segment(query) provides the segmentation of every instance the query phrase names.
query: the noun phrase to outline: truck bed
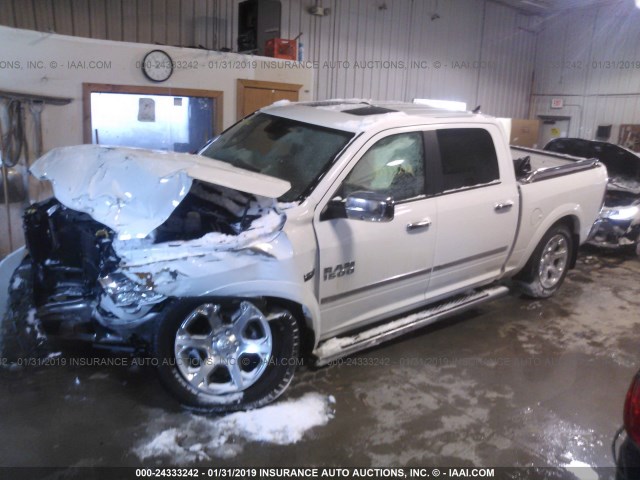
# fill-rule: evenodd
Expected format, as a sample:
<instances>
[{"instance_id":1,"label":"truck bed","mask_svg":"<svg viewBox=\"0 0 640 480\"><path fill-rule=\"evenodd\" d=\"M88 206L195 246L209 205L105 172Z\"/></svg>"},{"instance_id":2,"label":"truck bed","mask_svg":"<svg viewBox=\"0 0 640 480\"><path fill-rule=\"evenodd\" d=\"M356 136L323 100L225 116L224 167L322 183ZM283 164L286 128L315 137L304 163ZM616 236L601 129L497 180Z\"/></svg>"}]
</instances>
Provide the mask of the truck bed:
<instances>
[{"instance_id":1,"label":"truck bed","mask_svg":"<svg viewBox=\"0 0 640 480\"><path fill-rule=\"evenodd\" d=\"M516 177L519 183L530 183L569 174L588 169L597 167L599 164L598 160L594 158L588 159L530 148L511 146L511 153L516 172ZM531 168L526 168L527 164Z\"/></svg>"},{"instance_id":2,"label":"truck bed","mask_svg":"<svg viewBox=\"0 0 640 480\"><path fill-rule=\"evenodd\" d=\"M518 272L522 269L539 242L542 234L548 230L558 218L566 216L570 207L570 216L576 228L577 240L579 244L584 243L587 239L594 221L597 217L601 207L607 182L606 167L595 159L588 159L521 147L510 147L516 173L520 196L520 221L512 254L506 266L506 271Z\"/></svg>"}]
</instances>

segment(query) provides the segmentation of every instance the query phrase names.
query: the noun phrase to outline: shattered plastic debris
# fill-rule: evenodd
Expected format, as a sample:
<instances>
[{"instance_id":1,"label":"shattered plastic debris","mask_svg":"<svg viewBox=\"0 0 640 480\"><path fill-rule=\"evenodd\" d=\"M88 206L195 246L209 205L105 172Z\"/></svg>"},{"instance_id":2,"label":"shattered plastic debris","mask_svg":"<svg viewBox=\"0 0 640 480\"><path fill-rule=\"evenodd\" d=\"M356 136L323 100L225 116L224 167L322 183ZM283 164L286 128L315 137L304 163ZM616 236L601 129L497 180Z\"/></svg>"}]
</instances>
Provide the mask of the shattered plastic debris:
<instances>
[{"instance_id":1,"label":"shattered plastic debris","mask_svg":"<svg viewBox=\"0 0 640 480\"><path fill-rule=\"evenodd\" d=\"M23 283L23 280L21 276L17 275L16 275L13 280L11 287L12 290L16 290L20 288L20 287Z\"/></svg>"},{"instance_id":2,"label":"shattered plastic debris","mask_svg":"<svg viewBox=\"0 0 640 480\"><path fill-rule=\"evenodd\" d=\"M46 336L43 332L41 328L40 322L36 315L36 308L30 308L27 315L26 322L27 326L25 330L30 334L32 331L36 331L36 340L46 340Z\"/></svg>"},{"instance_id":3,"label":"shattered plastic debris","mask_svg":"<svg viewBox=\"0 0 640 480\"><path fill-rule=\"evenodd\" d=\"M233 413L219 419L213 420L191 414L190 420L178 427L172 427L155 434L150 440L135 447L133 451L140 460L157 457L169 457L172 463L183 464L201 460L208 460L213 457L226 458L237 455L243 449L242 444L238 444L238 440L270 443L280 445L298 443L311 428L325 425L335 416L332 405L335 401L332 395L328 397L317 393L308 393L297 399L285 401L250 411Z\"/></svg>"}]
</instances>

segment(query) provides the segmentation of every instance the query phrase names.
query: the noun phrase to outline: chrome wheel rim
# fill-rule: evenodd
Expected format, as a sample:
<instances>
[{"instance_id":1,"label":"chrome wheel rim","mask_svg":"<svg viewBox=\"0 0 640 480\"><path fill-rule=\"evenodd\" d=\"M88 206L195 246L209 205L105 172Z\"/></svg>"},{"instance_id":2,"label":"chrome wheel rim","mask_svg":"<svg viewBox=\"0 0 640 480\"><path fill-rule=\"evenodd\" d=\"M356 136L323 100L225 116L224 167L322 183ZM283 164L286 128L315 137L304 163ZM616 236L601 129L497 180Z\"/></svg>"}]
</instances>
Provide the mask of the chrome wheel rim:
<instances>
[{"instance_id":1,"label":"chrome wheel rim","mask_svg":"<svg viewBox=\"0 0 640 480\"><path fill-rule=\"evenodd\" d=\"M569 253L567 240L563 234L557 234L549 239L543 250L539 266L539 276L541 284L545 289L550 289L556 286L560 281L567 266Z\"/></svg>"},{"instance_id":2,"label":"chrome wheel rim","mask_svg":"<svg viewBox=\"0 0 640 480\"><path fill-rule=\"evenodd\" d=\"M223 316L220 305L209 303L200 305L188 315L177 330L174 345L174 349L177 367L182 376L196 389L209 394L216 395L241 392L255 383L265 371L272 353L272 336L267 320L259 309L249 302L243 301L229 317Z\"/></svg>"}]
</instances>

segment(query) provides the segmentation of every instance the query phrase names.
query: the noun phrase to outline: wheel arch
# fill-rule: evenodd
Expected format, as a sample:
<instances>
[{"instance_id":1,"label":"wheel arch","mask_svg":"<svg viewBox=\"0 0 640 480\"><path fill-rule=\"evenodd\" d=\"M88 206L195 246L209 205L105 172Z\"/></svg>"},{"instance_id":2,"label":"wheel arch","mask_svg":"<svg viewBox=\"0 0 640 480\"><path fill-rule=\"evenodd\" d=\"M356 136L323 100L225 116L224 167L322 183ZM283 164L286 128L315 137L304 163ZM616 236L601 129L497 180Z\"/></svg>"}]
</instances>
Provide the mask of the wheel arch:
<instances>
[{"instance_id":1,"label":"wheel arch","mask_svg":"<svg viewBox=\"0 0 640 480\"><path fill-rule=\"evenodd\" d=\"M547 232L559 224L564 225L570 230L573 250L570 260L569 268L574 268L576 263L578 249L584 236L583 233L584 226L580 219L581 211L579 206L563 206L557 208L539 225L532 231L528 232L531 236L525 240L523 232L520 232L516 248L519 253L509 263L510 276L516 276L525 268L538 245Z\"/></svg>"},{"instance_id":2,"label":"wheel arch","mask_svg":"<svg viewBox=\"0 0 640 480\"><path fill-rule=\"evenodd\" d=\"M580 244L580 219L576 215L570 214L561 218L554 223L547 231L555 226L559 224L564 224L569 230L571 234L573 246L572 253L569 264L569 268L572 269L575 267L577 261L578 251Z\"/></svg>"},{"instance_id":3,"label":"wheel arch","mask_svg":"<svg viewBox=\"0 0 640 480\"><path fill-rule=\"evenodd\" d=\"M534 250L528 257L524 267L518 271L514 278L514 286L518 287L524 295L530 298L547 298L555 294L569 271L575 264L579 242L579 234L575 233L576 220L567 215L558 219L545 229L539 229L543 232ZM551 241L556 238L560 233L563 237L567 237L568 247L569 255L565 255L566 263L559 270L555 264L557 258L553 257L553 266L547 263L546 250ZM553 249L558 247L554 244L549 252L553 253Z\"/></svg>"},{"instance_id":4,"label":"wheel arch","mask_svg":"<svg viewBox=\"0 0 640 480\"><path fill-rule=\"evenodd\" d=\"M267 282L256 281L227 285L205 293L199 296L213 296L220 297L224 296L254 298L261 297L273 304L281 305L288 310L295 316L299 323L303 337L302 352L307 353L314 349L321 332L320 327L320 309L317 300L311 291L296 284L271 280Z\"/></svg>"},{"instance_id":5,"label":"wheel arch","mask_svg":"<svg viewBox=\"0 0 640 480\"><path fill-rule=\"evenodd\" d=\"M571 257L569 260L569 269L573 269L576 264L579 245L580 247L580 221L577 215L572 213L568 213L558 218L544 229L540 229L541 235L536 240L533 248L527 257L527 263L538 244L547 233L555 227L559 225L563 225L568 228L571 235L572 245L572 252Z\"/></svg>"},{"instance_id":6,"label":"wheel arch","mask_svg":"<svg viewBox=\"0 0 640 480\"><path fill-rule=\"evenodd\" d=\"M290 299L279 297L274 297L265 297L267 303L281 306L287 310L297 319L300 326L300 330L302 335L301 344L301 356L305 356L311 353L315 347L316 343L316 334L313 325L313 320L309 315L309 309L302 304L296 301Z\"/></svg>"}]
</instances>

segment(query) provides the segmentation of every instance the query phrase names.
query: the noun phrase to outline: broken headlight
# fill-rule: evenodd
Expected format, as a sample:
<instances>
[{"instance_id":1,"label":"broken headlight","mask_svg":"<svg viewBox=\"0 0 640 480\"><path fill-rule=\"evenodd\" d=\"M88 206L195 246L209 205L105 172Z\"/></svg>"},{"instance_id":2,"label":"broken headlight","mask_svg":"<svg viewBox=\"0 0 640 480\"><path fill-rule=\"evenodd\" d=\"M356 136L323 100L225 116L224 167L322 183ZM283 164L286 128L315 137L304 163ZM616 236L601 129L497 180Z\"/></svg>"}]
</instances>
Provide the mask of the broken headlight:
<instances>
[{"instance_id":1,"label":"broken headlight","mask_svg":"<svg viewBox=\"0 0 640 480\"><path fill-rule=\"evenodd\" d=\"M116 306L121 307L128 307L152 304L160 301L165 298L164 295L155 292L151 286L138 283L133 281L123 274L119 273L114 273L99 279L99 282L105 292Z\"/></svg>"},{"instance_id":2,"label":"broken headlight","mask_svg":"<svg viewBox=\"0 0 640 480\"><path fill-rule=\"evenodd\" d=\"M614 220L629 220L633 218L637 215L640 210L638 206L630 206L626 207L611 209L607 214L607 218Z\"/></svg>"}]
</instances>

